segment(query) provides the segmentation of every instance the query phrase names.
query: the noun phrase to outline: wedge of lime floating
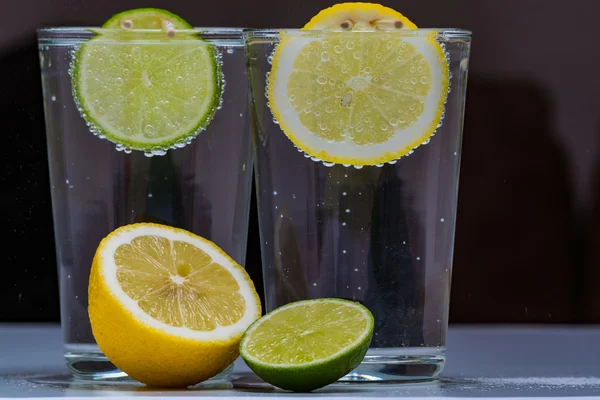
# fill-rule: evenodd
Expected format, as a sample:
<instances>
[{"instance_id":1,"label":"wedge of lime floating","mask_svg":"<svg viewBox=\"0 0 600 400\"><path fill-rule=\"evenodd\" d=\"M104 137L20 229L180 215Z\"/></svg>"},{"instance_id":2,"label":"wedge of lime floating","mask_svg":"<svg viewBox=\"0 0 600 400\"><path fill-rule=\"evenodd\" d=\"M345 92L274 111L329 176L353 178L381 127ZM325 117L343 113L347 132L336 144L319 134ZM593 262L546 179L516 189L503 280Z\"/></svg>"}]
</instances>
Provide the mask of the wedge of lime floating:
<instances>
[{"instance_id":1,"label":"wedge of lime floating","mask_svg":"<svg viewBox=\"0 0 600 400\"><path fill-rule=\"evenodd\" d=\"M257 375L267 382L282 389L300 392L309 392L335 382L358 366L364 357L370 344L374 326L374 319L370 311L359 303L341 299L325 298L294 302L279 308L264 316L248 328L240 344L240 353L247 364Z\"/></svg>"},{"instance_id":2,"label":"wedge of lime floating","mask_svg":"<svg viewBox=\"0 0 600 400\"><path fill-rule=\"evenodd\" d=\"M119 150L142 150L148 155L162 155L170 148L182 147L189 143L212 119L219 105L223 89L222 73L217 53L213 46L198 38L194 33L175 30L190 27L184 20L166 11L154 9L143 9L123 12L111 18L103 27L121 26L124 19L133 25L133 29L117 29L99 34L75 51L71 73L75 100L82 115L92 132L115 143Z\"/></svg>"}]
</instances>

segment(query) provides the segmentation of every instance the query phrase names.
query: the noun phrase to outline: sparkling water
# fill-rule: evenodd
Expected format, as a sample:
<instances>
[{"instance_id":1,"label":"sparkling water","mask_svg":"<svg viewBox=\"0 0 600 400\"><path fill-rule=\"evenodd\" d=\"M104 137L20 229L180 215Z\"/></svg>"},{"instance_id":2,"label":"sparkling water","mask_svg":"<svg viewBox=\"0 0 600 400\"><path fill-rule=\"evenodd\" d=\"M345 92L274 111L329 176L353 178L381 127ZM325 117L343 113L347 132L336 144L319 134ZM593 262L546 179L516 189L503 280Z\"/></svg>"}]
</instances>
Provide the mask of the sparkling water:
<instances>
[{"instance_id":1,"label":"sparkling water","mask_svg":"<svg viewBox=\"0 0 600 400\"><path fill-rule=\"evenodd\" d=\"M343 379L349 381L392 381L433 379L439 374L444 364L461 145L469 45L469 34L448 31L438 37L446 52L453 77L443 120L432 138L402 158L380 165L360 167L324 162L297 149L274 120L264 93L271 65L271 55L279 40L279 33L261 32L247 33L249 43L247 47L252 103L255 120L253 132L256 149L255 165L262 249L266 312L292 301L310 298L333 297L355 300L367 306L375 316L375 330L370 349L362 364ZM290 32L290 41L302 33Z\"/></svg>"},{"instance_id":2,"label":"sparkling water","mask_svg":"<svg viewBox=\"0 0 600 400\"><path fill-rule=\"evenodd\" d=\"M39 31L40 58L43 84L54 222L60 283L61 320L63 328L67 364L76 377L97 379L121 377L125 375L108 362L96 345L91 330L87 310L87 294L89 273L93 257L100 240L117 227L136 222L155 222L186 229L212 240L241 265L245 260L252 167L246 91L247 87L242 33L238 30L204 30L198 36L215 46L219 54L226 85L220 106L210 124L195 139L180 143L170 149L159 149L150 154L126 149L92 133L82 117L74 100L69 72L73 51L93 35L78 28Z\"/></svg>"}]
</instances>

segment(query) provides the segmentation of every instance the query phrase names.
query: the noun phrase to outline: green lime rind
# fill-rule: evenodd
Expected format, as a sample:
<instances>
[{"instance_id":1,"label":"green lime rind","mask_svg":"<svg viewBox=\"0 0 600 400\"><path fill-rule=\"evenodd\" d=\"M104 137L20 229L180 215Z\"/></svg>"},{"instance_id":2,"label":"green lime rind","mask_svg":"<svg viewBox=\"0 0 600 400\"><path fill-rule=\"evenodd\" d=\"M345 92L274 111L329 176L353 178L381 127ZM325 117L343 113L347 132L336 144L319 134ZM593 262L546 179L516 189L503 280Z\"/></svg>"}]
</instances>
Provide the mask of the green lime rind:
<instances>
[{"instance_id":1,"label":"green lime rind","mask_svg":"<svg viewBox=\"0 0 600 400\"><path fill-rule=\"evenodd\" d=\"M162 29L161 24L157 22L160 20L167 20L173 24L174 29L193 29L192 25L177 15L163 9L155 8L138 8L121 12L114 15L102 25L102 28L121 28L121 20L126 19L133 21L133 29ZM157 20L155 24L153 18Z\"/></svg>"},{"instance_id":2,"label":"green lime rind","mask_svg":"<svg viewBox=\"0 0 600 400\"><path fill-rule=\"evenodd\" d=\"M158 40L156 33L149 33L129 32L124 30L123 32L97 36L80 47L74 54L71 72L73 95L82 116L93 133L114 143L120 148L130 150L140 150L150 154L163 154L169 148L183 147L198 135L210 122L214 116L220 104L224 87L224 80L217 50L211 45L193 35L183 35L178 33L175 38L162 37ZM202 43L210 60L207 64L211 66L208 74L212 75L213 90L209 90L210 98L203 101L206 107L187 113L198 119L191 123L187 124L186 129L179 132L165 134L159 133L157 140L145 138L139 140L121 131L116 131L103 121L88 103L94 100L82 92L85 85L82 70L87 65L83 58L94 52L94 46L131 46L133 42L139 48L153 44L160 43L164 46L170 46L171 40L173 43L171 49L178 48L178 42L195 42ZM128 112L133 113L139 112L139 108L132 107ZM144 99L137 98L132 100L141 103ZM144 43L144 38L149 39Z\"/></svg>"},{"instance_id":3,"label":"green lime rind","mask_svg":"<svg viewBox=\"0 0 600 400\"><path fill-rule=\"evenodd\" d=\"M371 342L374 326L374 318L370 311L361 304L347 300L332 298L321 298L323 299L304 300L291 303L274 310L253 323L246 331L240 343L240 354L250 369L266 382L281 389L297 392L310 392L336 382L341 378L359 366L366 354ZM276 314L300 305L320 302L333 302L350 305L361 309L368 318L366 329L357 337L356 341L331 356L299 364L274 364L262 361L248 352L247 347L255 329ZM314 321L316 327L320 321Z\"/></svg>"}]
</instances>

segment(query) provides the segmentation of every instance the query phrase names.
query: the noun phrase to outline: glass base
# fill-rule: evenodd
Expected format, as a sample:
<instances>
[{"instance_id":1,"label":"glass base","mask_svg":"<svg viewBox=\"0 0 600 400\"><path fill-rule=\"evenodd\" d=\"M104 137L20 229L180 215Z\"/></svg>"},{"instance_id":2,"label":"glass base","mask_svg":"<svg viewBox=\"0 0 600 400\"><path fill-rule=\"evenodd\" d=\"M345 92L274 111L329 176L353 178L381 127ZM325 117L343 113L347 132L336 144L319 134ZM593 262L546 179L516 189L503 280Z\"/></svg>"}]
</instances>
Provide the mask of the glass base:
<instances>
[{"instance_id":1,"label":"glass base","mask_svg":"<svg viewBox=\"0 0 600 400\"><path fill-rule=\"evenodd\" d=\"M369 350L359 367L338 381L345 383L356 382L387 382L394 383L413 381L425 381L437 378L443 369L445 362L445 349L441 348L395 348L379 349L375 348Z\"/></svg>"},{"instance_id":2,"label":"glass base","mask_svg":"<svg viewBox=\"0 0 600 400\"><path fill-rule=\"evenodd\" d=\"M96 345L77 344L77 345L70 344L65 346L65 360L68 368L75 379L85 381L134 381L126 373L120 370L110 362L106 356L100 351ZM230 380L230 375L233 369L233 363L219 374L206 382Z\"/></svg>"}]
</instances>

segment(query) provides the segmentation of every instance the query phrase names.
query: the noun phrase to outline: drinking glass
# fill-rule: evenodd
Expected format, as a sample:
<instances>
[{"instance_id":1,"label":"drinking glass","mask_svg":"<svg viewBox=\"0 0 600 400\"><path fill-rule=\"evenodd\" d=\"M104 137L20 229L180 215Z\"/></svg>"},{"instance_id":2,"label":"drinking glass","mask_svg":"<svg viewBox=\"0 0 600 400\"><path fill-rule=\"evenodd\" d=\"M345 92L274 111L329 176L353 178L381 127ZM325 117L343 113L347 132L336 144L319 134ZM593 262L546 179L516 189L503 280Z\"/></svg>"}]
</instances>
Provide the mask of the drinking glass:
<instances>
[{"instance_id":1,"label":"drinking glass","mask_svg":"<svg viewBox=\"0 0 600 400\"><path fill-rule=\"evenodd\" d=\"M255 170L265 292L265 307L267 312L292 301L314 298L333 297L355 300L367 306L375 316L375 329L370 348L361 365L341 380L346 381L386 381L425 380L437 377L444 366L455 226L462 133L471 33L456 29L334 32L287 29L245 31L246 52L251 104ZM280 105L268 102L268 83L277 65L290 66L293 60L283 58L273 61L274 51L281 42L298 49L329 34L350 43L363 35L386 36L415 43L435 38L445 53L449 68L450 86L440 124L430 140L399 159L380 165L357 167L324 162L297 148L284 132L272 109L281 109ZM327 86L327 80L316 71L303 71L307 77ZM330 57L322 53L320 59L326 70ZM318 109L318 104L303 105L308 111ZM341 105L345 107L343 91L339 93ZM384 62L397 62L395 57Z\"/></svg>"},{"instance_id":2,"label":"drinking glass","mask_svg":"<svg viewBox=\"0 0 600 400\"><path fill-rule=\"evenodd\" d=\"M251 146L247 107L247 84L242 29L197 28L186 33L200 46L212 46L216 51L226 85L214 117L204 131L186 145L150 154L135 150L130 151L92 133L81 114L81 110L73 97L72 73L74 50L105 32L100 28L54 28L38 30L39 55L41 66L52 201L60 292L61 315L66 363L75 377L83 379L105 379L125 377L99 350L92 334L88 313L88 280L93 257L99 242L113 230L124 225L137 222L156 222L185 229L213 241L242 266L245 261L252 171ZM144 46L160 40L148 32ZM189 45L189 41L180 40L168 46ZM106 46L119 46L117 42Z\"/></svg>"}]
</instances>

